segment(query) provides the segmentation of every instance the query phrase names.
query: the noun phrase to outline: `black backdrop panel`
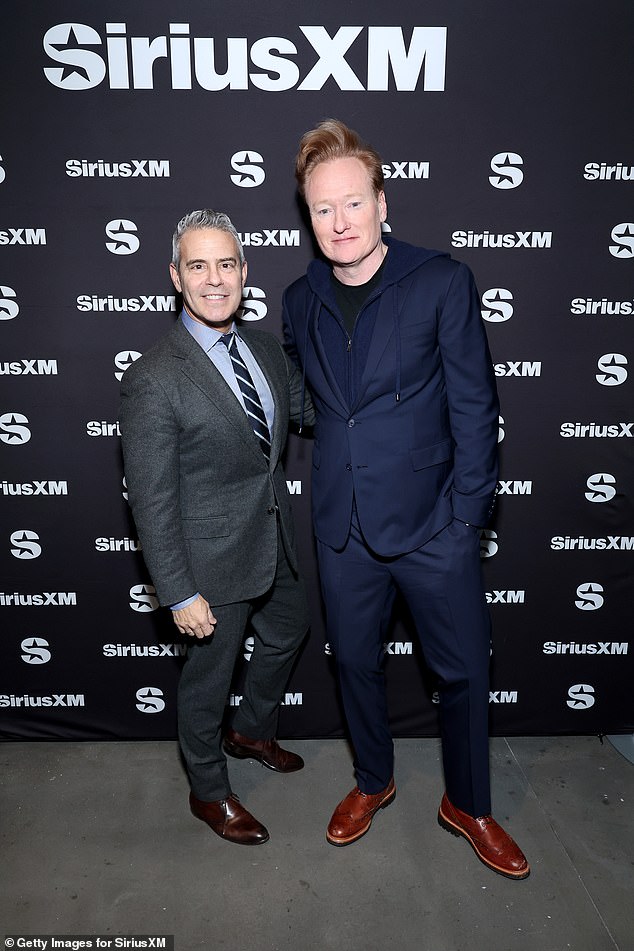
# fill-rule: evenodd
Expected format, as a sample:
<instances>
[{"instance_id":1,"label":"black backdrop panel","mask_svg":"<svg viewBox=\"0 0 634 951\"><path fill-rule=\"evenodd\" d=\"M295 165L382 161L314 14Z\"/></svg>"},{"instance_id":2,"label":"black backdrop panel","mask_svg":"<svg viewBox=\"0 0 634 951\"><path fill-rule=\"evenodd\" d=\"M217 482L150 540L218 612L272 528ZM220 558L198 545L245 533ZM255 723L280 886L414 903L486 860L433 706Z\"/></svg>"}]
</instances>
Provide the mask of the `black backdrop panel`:
<instances>
[{"instance_id":1,"label":"black backdrop panel","mask_svg":"<svg viewBox=\"0 0 634 951\"><path fill-rule=\"evenodd\" d=\"M175 688L184 648L166 611L158 610L125 498L117 421L119 379L125 368L176 320L176 302L168 273L171 231L184 212L205 205L228 211L243 237L249 268L244 317L281 336L280 299L284 287L305 270L314 250L293 186L293 159L300 134L326 116L341 117L371 141L384 157L390 230L401 239L450 251L476 273L502 404L500 424L501 488L495 520L482 535L483 569L494 623L490 729L497 734L632 732L630 649L634 536L633 481L634 159L631 58L634 10L628 0L505 3L434 2L358 3L235 5L153 2L5 3L0 68L4 104L0 132L0 616L1 620L0 735L5 738L154 738L175 736ZM298 737L342 735L342 721L321 605L310 523L310 440L292 436L287 467L313 618L312 631L288 686L280 733ZM386 644L391 716L396 735L435 735L438 729L435 690L404 607L400 604ZM236 705L252 645L247 637L229 704Z\"/></svg>"}]
</instances>

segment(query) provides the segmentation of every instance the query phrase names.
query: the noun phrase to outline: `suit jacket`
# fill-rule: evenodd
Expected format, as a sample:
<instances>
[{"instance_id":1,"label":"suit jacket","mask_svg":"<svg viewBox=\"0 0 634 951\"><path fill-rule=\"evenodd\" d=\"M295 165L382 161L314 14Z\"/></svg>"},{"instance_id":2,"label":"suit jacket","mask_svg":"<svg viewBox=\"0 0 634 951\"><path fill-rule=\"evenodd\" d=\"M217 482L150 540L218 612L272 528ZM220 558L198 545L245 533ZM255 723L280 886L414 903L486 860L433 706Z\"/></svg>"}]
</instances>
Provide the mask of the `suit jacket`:
<instances>
[{"instance_id":1,"label":"suit jacket","mask_svg":"<svg viewBox=\"0 0 634 951\"><path fill-rule=\"evenodd\" d=\"M174 604L199 592L213 605L253 599L271 587L276 567L279 524L289 561L296 568L294 528L281 456L286 443L289 418L299 419L301 378L272 334L249 328L239 329L267 379L276 408L269 465L263 454L243 409L210 359L179 320L172 330L125 371L121 387L120 426L129 499L147 566L162 605ZM310 422L311 406L303 416Z\"/></svg>"},{"instance_id":2,"label":"suit jacket","mask_svg":"<svg viewBox=\"0 0 634 951\"><path fill-rule=\"evenodd\" d=\"M314 528L318 538L334 549L342 548L348 536L354 497L363 534L373 550L383 556L396 556L420 547L455 517L475 525L487 524L497 485L498 404L493 369L481 316L479 299L470 269L440 252L417 248L384 235L388 250L381 282L370 295L357 318L351 346L339 313L332 285L330 266L319 260L312 262L306 275L285 290L283 305L284 333L288 352L301 368L313 398L316 414L312 491Z\"/></svg>"}]
</instances>

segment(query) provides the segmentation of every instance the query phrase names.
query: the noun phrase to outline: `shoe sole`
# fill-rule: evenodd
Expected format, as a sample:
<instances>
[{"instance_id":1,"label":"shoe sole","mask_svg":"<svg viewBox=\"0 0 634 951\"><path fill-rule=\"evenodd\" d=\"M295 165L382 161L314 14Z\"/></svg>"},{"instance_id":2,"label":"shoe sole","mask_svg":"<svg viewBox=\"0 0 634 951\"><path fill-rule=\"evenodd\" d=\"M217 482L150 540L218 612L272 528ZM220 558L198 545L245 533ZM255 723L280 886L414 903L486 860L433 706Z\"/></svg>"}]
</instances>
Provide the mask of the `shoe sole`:
<instances>
[{"instance_id":1,"label":"shoe sole","mask_svg":"<svg viewBox=\"0 0 634 951\"><path fill-rule=\"evenodd\" d=\"M263 766L268 769L282 774L289 773L301 770L304 766L303 761L301 766L293 767L288 769L282 770L263 759L261 755L250 751L244 751L228 742L223 744L223 748L226 753L234 758L241 759L252 759L259 762Z\"/></svg>"},{"instance_id":2,"label":"shoe sole","mask_svg":"<svg viewBox=\"0 0 634 951\"><path fill-rule=\"evenodd\" d=\"M498 874L511 880L525 880L530 874L530 867L523 871L516 873L510 872L501 868L483 856L478 849L474 841L463 828L457 825L439 809L438 816L438 822L441 827L458 838L462 837L470 844L479 860L486 866Z\"/></svg>"},{"instance_id":3,"label":"shoe sole","mask_svg":"<svg viewBox=\"0 0 634 951\"><path fill-rule=\"evenodd\" d=\"M339 838L331 837L327 830L326 838L329 843L336 847L344 847L357 841L367 833L372 825L372 821L379 809L383 809L390 805L394 800L396 796L395 788L392 793L384 799L374 811L365 827L360 831L351 836L345 838Z\"/></svg>"}]
</instances>

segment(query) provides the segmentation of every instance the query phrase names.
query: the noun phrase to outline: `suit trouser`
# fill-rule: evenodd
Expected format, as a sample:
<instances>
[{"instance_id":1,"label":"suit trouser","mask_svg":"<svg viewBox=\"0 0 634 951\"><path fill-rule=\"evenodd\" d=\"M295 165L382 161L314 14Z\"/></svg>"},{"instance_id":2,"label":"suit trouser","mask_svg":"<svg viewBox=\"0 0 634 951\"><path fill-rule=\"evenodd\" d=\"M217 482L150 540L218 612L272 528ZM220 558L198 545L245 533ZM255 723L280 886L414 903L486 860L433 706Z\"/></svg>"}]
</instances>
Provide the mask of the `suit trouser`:
<instances>
[{"instance_id":1,"label":"suit trouser","mask_svg":"<svg viewBox=\"0 0 634 951\"><path fill-rule=\"evenodd\" d=\"M194 796L205 801L221 800L232 794L223 750L221 725L230 690L234 666L249 620L253 629L254 647L246 671L243 695L232 724L238 732L253 739L266 739L276 735L280 704L298 649L308 630L308 613L303 580L290 568L278 530L278 560L274 582L266 594L254 600L221 605L211 605L217 624L210 638L190 644L178 687L178 724L180 744Z\"/></svg>"},{"instance_id":2,"label":"suit trouser","mask_svg":"<svg viewBox=\"0 0 634 951\"><path fill-rule=\"evenodd\" d=\"M355 773L360 790L373 794L385 788L393 774L394 757L385 690L383 643L387 618L397 588L403 595L413 618L427 664L438 676L444 774L448 797L460 809L475 817L491 812L488 758L488 729L490 622L482 584L478 530L455 519L418 550L391 558L379 557L368 548L354 516L350 536L342 552L317 543L321 582L326 607L329 641L335 654L344 709L355 754Z\"/></svg>"}]
</instances>

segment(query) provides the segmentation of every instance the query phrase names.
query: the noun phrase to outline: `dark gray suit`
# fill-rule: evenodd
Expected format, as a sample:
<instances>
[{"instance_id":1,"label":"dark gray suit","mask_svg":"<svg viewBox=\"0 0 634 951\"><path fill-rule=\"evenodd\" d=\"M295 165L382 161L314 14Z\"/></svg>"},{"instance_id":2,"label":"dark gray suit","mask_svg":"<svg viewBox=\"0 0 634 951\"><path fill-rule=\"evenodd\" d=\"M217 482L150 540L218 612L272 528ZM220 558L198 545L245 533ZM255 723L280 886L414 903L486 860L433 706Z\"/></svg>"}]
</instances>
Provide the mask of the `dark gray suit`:
<instances>
[{"instance_id":1,"label":"dark gray suit","mask_svg":"<svg viewBox=\"0 0 634 951\"><path fill-rule=\"evenodd\" d=\"M249 617L254 628L255 647L247 670L244 695L232 724L239 733L260 740L275 735L279 704L296 653L308 627L304 590L297 569L293 521L281 456L286 442L289 419L300 420L301 379L273 335L245 327L239 330L267 379L276 406L269 466L240 404L208 356L180 322L124 373L121 391L120 422L129 499L147 566L162 605L172 605L201 592L218 620L213 636L191 644L180 681L178 701L179 734L194 796L208 802L231 795L221 740L220 727L236 658ZM303 417L311 423L311 406Z\"/></svg>"}]
</instances>

